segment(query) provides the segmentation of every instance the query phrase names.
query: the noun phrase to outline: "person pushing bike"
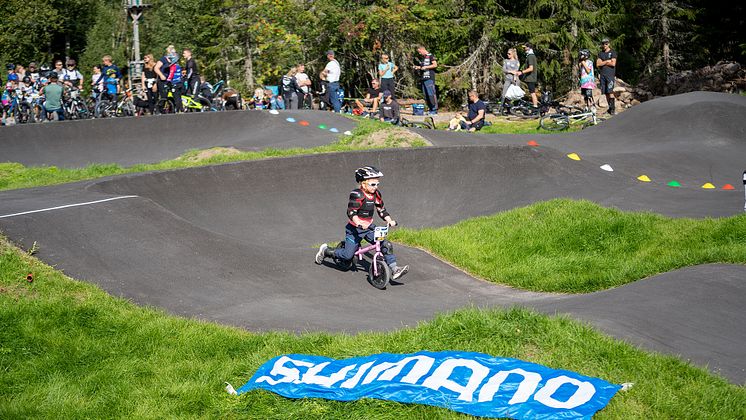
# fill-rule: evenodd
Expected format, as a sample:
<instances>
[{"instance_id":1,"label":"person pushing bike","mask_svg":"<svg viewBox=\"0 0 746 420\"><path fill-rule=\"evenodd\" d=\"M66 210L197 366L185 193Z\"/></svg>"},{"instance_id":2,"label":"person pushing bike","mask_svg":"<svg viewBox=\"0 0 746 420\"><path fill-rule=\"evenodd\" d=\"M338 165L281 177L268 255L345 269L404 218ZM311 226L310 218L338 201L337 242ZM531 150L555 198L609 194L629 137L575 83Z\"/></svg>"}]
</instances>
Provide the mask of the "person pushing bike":
<instances>
[{"instance_id":1,"label":"person pushing bike","mask_svg":"<svg viewBox=\"0 0 746 420\"><path fill-rule=\"evenodd\" d=\"M363 239L374 244L374 235L375 225L372 220L375 212L391 226L396 226L396 222L387 211L384 205L381 194L378 188L383 172L372 166L367 166L356 169L355 178L359 184L359 188L355 189L350 193L347 209L348 222L345 228L345 236L344 247L332 248L325 243L320 246L315 258L315 263L321 265L325 258L332 258L336 260L347 261L352 260ZM398 267L391 242L387 240L381 244L386 263L391 267L392 279L397 279L408 271L408 266Z\"/></svg>"}]
</instances>

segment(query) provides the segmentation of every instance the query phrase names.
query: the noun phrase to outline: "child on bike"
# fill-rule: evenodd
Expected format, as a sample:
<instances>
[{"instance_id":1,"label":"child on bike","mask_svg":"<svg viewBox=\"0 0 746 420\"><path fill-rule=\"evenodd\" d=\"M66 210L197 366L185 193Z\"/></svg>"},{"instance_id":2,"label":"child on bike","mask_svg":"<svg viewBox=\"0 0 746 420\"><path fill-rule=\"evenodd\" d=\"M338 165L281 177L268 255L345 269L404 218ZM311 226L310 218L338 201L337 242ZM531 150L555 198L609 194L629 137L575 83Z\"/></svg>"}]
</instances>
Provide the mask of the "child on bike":
<instances>
[{"instance_id":1,"label":"child on bike","mask_svg":"<svg viewBox=\"0 0 746 420\"><path fill-rule=\"evenodd\" d=\"M315 259L316 264L321 264L325 258L347 261L351 260L363 240L374 244L374 232L375 226L373 222L374 211L391 226L396 226L396 223L385 208L378 186L383 173L373 166L359 167L355 172L355 177L360 187L350 192L347 210L348 222L345 228L345 239L343 247L331 248L325 243L321 245ZM393 279L397 279L408 271L408 266L398 266L395 256L392 251L394 246L386 239L381 245L381 249L387 263L391 269Z\"/></svg>"},{"instance_id":2,"label":"child on bike","mask_svg":"<svg viewBox=\"0 0 746 420\"><path fill-rule=\"evenodd\" d=\"M581 93L584 99L585 105L585 109L595 111L595 107L593 97L593 91L595 88L595 80L592 60L590 60L590 51L586 49L581 49L579 52L579 70Z\"/></svg>"}]
</instances>

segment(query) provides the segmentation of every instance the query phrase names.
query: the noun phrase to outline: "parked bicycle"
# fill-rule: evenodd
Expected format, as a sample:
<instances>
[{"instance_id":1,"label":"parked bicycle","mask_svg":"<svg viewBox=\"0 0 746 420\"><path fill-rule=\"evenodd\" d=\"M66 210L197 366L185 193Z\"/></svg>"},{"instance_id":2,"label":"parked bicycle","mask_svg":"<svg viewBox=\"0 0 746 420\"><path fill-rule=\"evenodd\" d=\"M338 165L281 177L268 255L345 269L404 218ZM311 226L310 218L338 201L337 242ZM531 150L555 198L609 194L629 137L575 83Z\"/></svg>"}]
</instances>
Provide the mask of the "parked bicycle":
<instances>
[{"instance_id":1,"label":"parked bicycle","mask_svg":"<svg viewBox=\"0 0 746 420\"><path fill-rule=\"evenodd\" d=\"M604 120L596 115L596 109L583 109L576 107L566 107L559 112L545 115L540 120L540 126L546 130L555 131L567 130L571 125L575 125L579 124L583 128L598 124Z\"/></svg>"},{"instance_id":2,"label":"parked bicycle","mask_svg":"<svg viewBox=\"0 0 746 420\"><path fill-rule=\"evenodd\" d=\"M63 99L63 109L64 115L66 120L85 119L90 118L91 114L86 103L80 96L80 90L72 88L67 90Z\"/></svg>"}]
</instances>

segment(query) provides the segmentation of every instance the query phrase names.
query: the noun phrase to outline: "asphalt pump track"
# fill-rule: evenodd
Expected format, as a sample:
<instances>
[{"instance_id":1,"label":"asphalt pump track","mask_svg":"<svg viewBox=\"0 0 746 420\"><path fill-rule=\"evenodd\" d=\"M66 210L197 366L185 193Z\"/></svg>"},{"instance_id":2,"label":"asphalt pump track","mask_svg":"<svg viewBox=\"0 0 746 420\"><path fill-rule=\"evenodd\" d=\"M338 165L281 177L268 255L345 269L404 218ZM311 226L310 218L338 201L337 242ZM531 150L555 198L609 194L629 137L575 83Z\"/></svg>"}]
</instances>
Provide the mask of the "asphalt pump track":
<instances>
[{"instance_id":1,"label":"asphalt pump track","mask_svg":"<svg viewBox=\"0 0 746 420\"><path fill-rule=\"evenodd\" d=\"M740 181L746 150L743 121L746 114L746 98L700 93L647 102L591 130L567 136L490 136L432 132L426 135L439 147L311 155L123 176L66 185L0 192L0 231L25 249L37 242L41 259L73 277L98 284L107 291L140 304L162 307L173 313L257 330L338 331L392 330L430 319L436 314L468 306L489 307L526 306L548 314L564 313L588 322L611 335L652 350L678 355L742 385L746 380L746 309L746 266L711 264L677 270L609 290L583 295L533 293L479 281L422 251L396 245L398 259L413 268L400 282L381 292L367 284L364 271L342 272L329 265L312 264L316 245L342 238L347 194L354 186L350 173L366 163L381 167L386 174L382 190L389 209L401 224L408 227L443 226L471 217L490 214L558 197L581 198L625 210L652 211L674 217L722 217L743 212L743 190L702 189L698 184L704 177L718 185ZM237 112L212 114L213 126L192 124L187 134L197 138L214 137L207 143L231 146L240 138L242 148L266 147L267 137L288 147L308 141L331 142L334 137L313 123L302 127L297 120L319 118L323 124L345 128L346 119L321 113L281 114ZM243 117L264 127L262 139L253 139L251 123L231 140L218 138L211 127L225 125ZM712 113L727 117L717 130L690 123L694 116L680 111L682 102L699 101L697 117L708 122ZM655 127L666 133L666 140L647 145L648 120L657 112L668 119L654 118ZM81 151L95 143L87 135L85 122L76 122L81 148L70 138L68 150ZM636 178L642 170L655 179L680 178L683 187L673 188L662 182L640 182ZM150 126L155 137L165 118L141 118L136 123ZM56 124L35 127L49 136ZM566 158L570 149L584 157L580 161ZM604 163L616 166L613 172L598 169ZM58 159L74 162L62 150ZM0 161L8 160L0 143ZM527 146L527 139L536 141L540 146ZM111 139L101 144L101 155ZM687 118L686 127L676 117Z\"/></svg>"}]
</instances>

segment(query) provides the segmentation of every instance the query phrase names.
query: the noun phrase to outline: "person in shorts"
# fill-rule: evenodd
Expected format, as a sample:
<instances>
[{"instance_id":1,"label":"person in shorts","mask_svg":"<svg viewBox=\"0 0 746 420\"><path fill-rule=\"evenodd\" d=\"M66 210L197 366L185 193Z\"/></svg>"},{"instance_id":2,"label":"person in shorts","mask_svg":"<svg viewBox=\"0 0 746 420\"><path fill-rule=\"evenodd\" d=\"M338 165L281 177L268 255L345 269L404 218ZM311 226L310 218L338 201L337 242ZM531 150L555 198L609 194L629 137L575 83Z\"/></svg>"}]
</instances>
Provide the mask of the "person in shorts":
<instances>
[{"instance_id":1,"label":"person in shorts","mask_svg":"<svg viewBox=\"0 0 746 420\"><path fill-rule=\"evenodd\" d=\"M370 114L375 114L378 110L380 104L381 104L383 92L382 91L378 79L373 79L371 82L371 86L362 102L356 98L355 100L356 108L360 110L361 115L368 115L368 111L365 109L370 108Z\"/></svg>"},{"instance_id":2,"label":"person in shorts","mask_svg":"<svg viewBox=\"0 0 746 420\"><path fill-rule=\"evenodd\" d=\"M524 43L524 50L526 54L526 67L523 69L517 72L517 74L527 85L527 89L531 96L533 106L538 108L538 97L536 91L538 80L538 72L537 59L533 50L533 45L530 43Z\"/></svg>"},{"instance_id":3,"label":"person in shorts","mask_svg":"<svg viewBox=\"0 0 746 420\"><path fill-rule=\"evenodd\" d=\"M584 99L585 107L588 110L593 110L595 113L595 107L593 99L593 91L595 88L595 78L593 64L592 60L590 58L590 51L586 49L581 49L579 52L579 79L581 90L581 94Z\"/></svg>"},{"instance_id":4,"label":"person in shorts","mask_svg":"<svg viewBox=\"0 0 746 420\"><path fill-rule=\"evenodd\" d=\"M605 95L608 103L608 112L611 116L615 114L615 98L614 94L615 80L615 70L617 59L617 53L610 46L610 41L607 37L601 41L602 49L599 53L596 61L596 65L599 69L600 77L600 85L601 93Z\"/></svg>"}]
</instances>

